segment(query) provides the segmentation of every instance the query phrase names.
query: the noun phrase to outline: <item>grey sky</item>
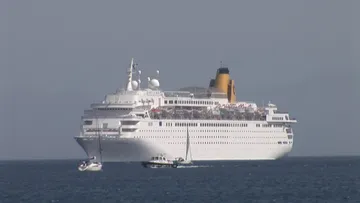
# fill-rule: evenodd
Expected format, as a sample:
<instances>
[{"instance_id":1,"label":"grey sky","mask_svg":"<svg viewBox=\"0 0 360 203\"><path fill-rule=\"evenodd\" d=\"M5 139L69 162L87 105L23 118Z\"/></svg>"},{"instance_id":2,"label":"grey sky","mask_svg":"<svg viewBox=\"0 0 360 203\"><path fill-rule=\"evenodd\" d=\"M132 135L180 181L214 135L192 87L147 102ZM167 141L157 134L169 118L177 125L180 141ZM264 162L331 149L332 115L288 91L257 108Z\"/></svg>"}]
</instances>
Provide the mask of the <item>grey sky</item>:
<instances>
[{"instance_id":1,"label":"grey sky","mask_svg":"<svg viewBox=\"0 0 360 203\"><path fill-rule=\"evenodd\" d=\"M360 4L356 1L313 0L299 1L217 1L213 0L193 1L96 1L92 0L64 1L4 1L0 2L0 127L0 158L79 158L85 155L72 137L79 134L80 118L84 110L93 102L103 99L104 95L123 85L126 78L125 71L131 57L135 57L145 76L154 74L156 69L160 70L161 84L164 89L172 89L192 85L208 86L210 78L214 77L221 60L230 67L231 77L235 80L238 100L253 100L259 104L270 100L278 105L280 109L288 111L300 121L294 128L296 135L294 148L291 155L360 155L359 130L354 127L360 123L358 106L360 101L359 88L359 28L356 22L360 17L357 13Z\"/></svg>"}]
</instances>

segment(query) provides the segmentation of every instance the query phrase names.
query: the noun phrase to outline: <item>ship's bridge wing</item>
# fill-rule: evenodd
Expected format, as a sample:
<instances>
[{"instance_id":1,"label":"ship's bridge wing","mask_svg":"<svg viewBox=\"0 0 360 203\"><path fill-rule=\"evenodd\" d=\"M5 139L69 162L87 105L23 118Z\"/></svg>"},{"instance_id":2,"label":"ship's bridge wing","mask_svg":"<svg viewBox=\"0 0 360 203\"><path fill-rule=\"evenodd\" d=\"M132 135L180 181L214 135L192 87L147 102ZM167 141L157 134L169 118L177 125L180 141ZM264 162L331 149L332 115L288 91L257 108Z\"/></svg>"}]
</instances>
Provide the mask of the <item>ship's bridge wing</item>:
<instances>
[{"instance_id":1,"label":"ship's bridge wing","mask_svg":"<svg viewBox=\"0 0 360 203\"><path fill-rule=\"evenodd\" d=\"M297 123L297 120L294 118L290 118L290 117L289 113L285 112L282 112L278 111L277 106L273 104L269 103L267 107L265 109L267 114L266 117L266 121L270 123Z\"/></svg>"}]
</instances>

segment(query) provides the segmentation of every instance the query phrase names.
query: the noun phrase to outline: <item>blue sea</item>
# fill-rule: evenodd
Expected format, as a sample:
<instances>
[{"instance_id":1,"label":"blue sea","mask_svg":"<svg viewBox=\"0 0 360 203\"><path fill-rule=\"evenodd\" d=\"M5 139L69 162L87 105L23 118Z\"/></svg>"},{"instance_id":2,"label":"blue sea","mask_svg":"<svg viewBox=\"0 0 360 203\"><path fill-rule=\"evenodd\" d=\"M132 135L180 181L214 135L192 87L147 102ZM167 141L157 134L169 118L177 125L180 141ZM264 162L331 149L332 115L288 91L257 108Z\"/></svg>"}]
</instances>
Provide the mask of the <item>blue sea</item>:
<instances>
[{"instance_id":1,"label":"blue sea","mask_svg":"<svg viewBox=\"0 0 360 203\"><path fill-rule=\"evenodd\" d=\"M360 202L360 157L323 157L319 158L286 158L274 161L198 162L191 167L159 169L142 168L139 163L104 163L103 172L79 172L76 167L80 160L28 161L0 161L0 202L12 202L16 203L25 202L124 202L238 202L264 203L273 202L279 203L306 202L324 202L329 203Z\"/></svg>"}]
</instances>

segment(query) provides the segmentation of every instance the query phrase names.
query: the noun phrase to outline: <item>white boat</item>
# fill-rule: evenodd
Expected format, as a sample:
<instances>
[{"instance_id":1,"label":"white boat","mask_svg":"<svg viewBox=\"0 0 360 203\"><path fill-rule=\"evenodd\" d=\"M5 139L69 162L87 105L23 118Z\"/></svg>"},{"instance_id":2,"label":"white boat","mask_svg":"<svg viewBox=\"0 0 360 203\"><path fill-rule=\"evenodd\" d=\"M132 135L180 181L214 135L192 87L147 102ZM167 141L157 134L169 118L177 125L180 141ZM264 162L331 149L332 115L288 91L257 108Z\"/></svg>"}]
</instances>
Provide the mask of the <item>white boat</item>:
<instances>
[{"instance_id":1,"label":"white boat","mask_svg":"<svg viewBox=\"0 0 360 203\"><path fill-rule=\"evenodd\" d=\"M177 162L175 162L166 158L164 154L159 154L159 155L152 157L151 156L151 160L142 162L143 167L148 168L177 168L178 165Z\"/></svg>"},{"instance_id":2,"label":"white boat","mask_svg":"<svg viewBox=\"0 0 360 203\"><path fill-rule=\"evenodd\" d=\"M79 171L101 171L102 169L102 164L100 162L92 161L86 162L84 161L78 168Z\"/></svg>"},{"instance_id":3,"label":"white boat","mask_svg":"<svg viewBox=\"0 0 360 203\"><path fill-rule=\"evenodd\" d=\"M180 157L176 159L177 162L182 165L186 165L193 164L192 159L190 144L190 139L188 127L187 128L187 133L186 150L185 159L184 159L181 157Z\"/></svg>"},{"instance_id":4,"label":"white boat","mask_svg":"<svg viewBox=\"0 0 360 203\"><path fill-rule=\"evenodd\" d=\"M101 138L101 134L102 134L101 132L98 136L98 149L100 157L100 161L96 161L96 157L94 156L90 159L88 161L84 161L78 166L78 170L81 171L101 171L102 169L102 155Z\"/></svg>"}]
</instances>

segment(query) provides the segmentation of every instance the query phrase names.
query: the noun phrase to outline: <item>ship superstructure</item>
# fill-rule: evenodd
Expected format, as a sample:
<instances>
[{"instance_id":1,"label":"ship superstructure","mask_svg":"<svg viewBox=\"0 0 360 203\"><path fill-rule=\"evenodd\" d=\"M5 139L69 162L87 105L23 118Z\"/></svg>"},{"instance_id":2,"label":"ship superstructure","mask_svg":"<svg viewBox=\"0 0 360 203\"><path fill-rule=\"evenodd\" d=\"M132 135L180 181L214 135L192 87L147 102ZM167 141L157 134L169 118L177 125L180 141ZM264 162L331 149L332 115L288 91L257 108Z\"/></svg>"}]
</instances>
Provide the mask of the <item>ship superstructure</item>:
<instances>
[{"instance_id":1,"label":"ship superstructure","mask_svg":"<svg viewBox=\"0 0 360 203\"><path fill-rule=\"evenodd\" d=\"M102 102L91 105L91 109L85 110L82 120L80 135L75 137L76 141L80 144L89 157L98 156L97 135L101 131L102 155L103 161L145 161L157 154L166 154L167 158L173 159L185 156L187 139L187 128L189 133L191 145L192 160L196 161L205 160L271 160L280 158L288 154L292 149L294 135L290 124L297 123L296 119L290 117L289 113L278 111L277 106L269 102L266 106L258 107L256 103L236 101L235 84L230 78L229 68L221 66L217 71L216 78L211 80L208 88L190 87L181 89L177 91L164 91L160 90L159 70L154 78L147 78L147 87L141 88L140 72L132 58L128 72L128 79L124 89L120 89L112 94L108 94ZM134 75L138 76L137 80L132 79Z\"/></svg>"}]
</instances>

